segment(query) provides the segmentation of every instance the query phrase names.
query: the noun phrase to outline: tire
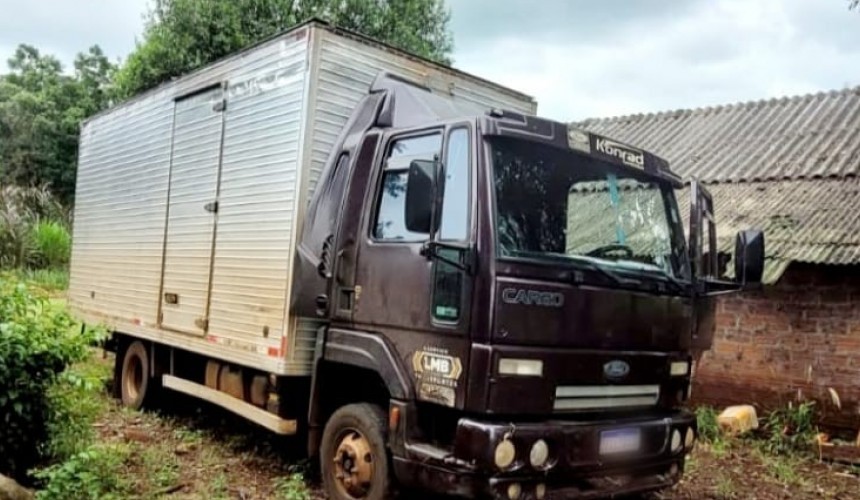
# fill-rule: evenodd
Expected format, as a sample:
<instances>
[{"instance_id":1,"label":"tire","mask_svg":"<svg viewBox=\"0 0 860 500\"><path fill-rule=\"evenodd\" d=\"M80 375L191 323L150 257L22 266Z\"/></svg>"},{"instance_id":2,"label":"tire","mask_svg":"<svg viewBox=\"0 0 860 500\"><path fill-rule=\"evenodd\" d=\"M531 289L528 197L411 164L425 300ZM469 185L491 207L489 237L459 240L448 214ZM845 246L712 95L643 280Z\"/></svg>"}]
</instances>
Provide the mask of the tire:
<instances>
[{"instance_id":1,"label":"tire","mask_svg":"<svg viewBox=\"0 0 860 500\"><path fill-rule=\"evenodd\" d=\"M335 411L326 424L322 438L320 458L323 488L328 498L334 500L387 500L394 497L394 491L391 466L386 445L388 424L386 415L380 406L362 403L346 405ZM337 474L343 474L347 479L339 479ZM367 468L371 471L368 478Z\"/></svg>"},{"instance_id":2,"label":"tire","mask_svg":"<svg viewBox=\"0 0 860 500\"><path fill-rule=\"evenodd\" d=\"M134 409L140 409L150 400L154 389L150 371L150 364L149 355L144 343L138 340L131 343L124 352L119 374L119 393L122 404L127 407Z\"/></svg>"}]
</instances>

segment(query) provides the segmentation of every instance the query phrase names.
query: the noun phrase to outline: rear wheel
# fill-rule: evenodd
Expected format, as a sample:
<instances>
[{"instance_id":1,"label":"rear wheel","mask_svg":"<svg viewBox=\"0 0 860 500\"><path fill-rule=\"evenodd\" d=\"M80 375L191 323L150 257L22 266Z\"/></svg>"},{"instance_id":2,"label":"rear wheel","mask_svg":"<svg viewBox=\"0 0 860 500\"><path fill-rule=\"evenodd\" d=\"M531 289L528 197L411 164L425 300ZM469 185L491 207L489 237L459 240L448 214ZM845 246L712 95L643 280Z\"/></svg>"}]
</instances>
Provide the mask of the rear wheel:
<instances>
[{"instance_id":1,"label":"rear wheel","mask_svg":"<svg viewBox=\"0 0 860 500\"><path fill-rule=\"evenodd\" d=\"M391 470L386 447L387 421L384 411L378 406L370 404L351 404L338 409L327 422L322 439L320 459L324 490L328 498L335 500L385 500L393 497L393 482L391 478Z\"/></svg>"},{"instance_id":2,"label":"rear wheel","mask_svg":"<svg viewBox=\"0 0 860 500\"><path fill-rule=\"evenodd\" d=\"M146 346L140 341L133 341L125 351L119 373L120 397L123 405L135 409L139 409L151 398L151 394L154 390L150 372L150 361Z\"/></svg>"}]
</instances>

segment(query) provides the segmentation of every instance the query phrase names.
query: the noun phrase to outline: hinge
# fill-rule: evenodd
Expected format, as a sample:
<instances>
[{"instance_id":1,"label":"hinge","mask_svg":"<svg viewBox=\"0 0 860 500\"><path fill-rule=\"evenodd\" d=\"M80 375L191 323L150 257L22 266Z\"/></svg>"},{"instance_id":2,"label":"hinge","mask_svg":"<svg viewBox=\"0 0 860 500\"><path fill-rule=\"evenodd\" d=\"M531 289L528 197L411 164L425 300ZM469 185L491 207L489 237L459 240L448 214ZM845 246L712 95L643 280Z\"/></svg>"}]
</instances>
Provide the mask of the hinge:
<instances>
[{"instance_id":1,"label":"hinge","mask_svg":"<svg viewBox=\"0 0 860 500\"><path fill-rule=\"evenodd\" d=\"M208 319L202 318L197 318L194 323L198 328L204 331L208 331Z\"/></svg>"},{"instance_id":2,"label":"hinge","mask_svg":"<svg viewBox=\"0 0 860 500\"><path fill-rule=\"evenodd\" d=\"M204 210L211 213L217 213L218 211L218 201L215 201L207 203L204 206Z\"/></svg>"},{"instance_id":3,"label":"hinge","mask_svg":"<svg viewBox=\"0 0 860 500\"><path fill-rule=\"evenodd\" d=\"M227 106L227 102L226 99L223 99L213 105L213 111L217 112L221 112L225 111Z\"/></svg>"}]
</instances>

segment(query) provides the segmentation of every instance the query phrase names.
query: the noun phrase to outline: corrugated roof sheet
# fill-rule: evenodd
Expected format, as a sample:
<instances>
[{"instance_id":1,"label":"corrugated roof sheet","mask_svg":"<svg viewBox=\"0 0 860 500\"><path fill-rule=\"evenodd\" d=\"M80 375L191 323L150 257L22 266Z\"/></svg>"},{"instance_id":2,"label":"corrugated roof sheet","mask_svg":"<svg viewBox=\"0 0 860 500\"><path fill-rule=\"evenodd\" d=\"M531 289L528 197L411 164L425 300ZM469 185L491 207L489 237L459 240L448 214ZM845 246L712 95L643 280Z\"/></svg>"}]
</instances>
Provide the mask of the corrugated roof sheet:
<instances>
[{"instance_id":1,"label":"corrugated roof sheet","mask_svg":"<svg viewBox=\"0 0 860 500\"><path fill-rule=\"evenodd\" d=\"M674 171L686 178L695 177L707 182L723 182L853 176L860 175L860 86L845 90L695 109L597 119L588 119L573 125L646 149L667 159Z\"/></svg>"},{"instance_id":2,"label":"corrugated roof sheet","mask_svg":"<svg viewBox=\"0 0 860 500\"><path fill-rule=\"evenodd\" d=\"M841 179L793 180L778 182L755 182L732 184L715 184L708 186L714 198L720 249L733 252L734 237L738 230L750 228L764 229L767 259L765 283L774 283L791 261L821 264L860 264L860 178ZM679 203L689 203L689 195L686 188L679 198Z\"/></svg>"}]
</instances>

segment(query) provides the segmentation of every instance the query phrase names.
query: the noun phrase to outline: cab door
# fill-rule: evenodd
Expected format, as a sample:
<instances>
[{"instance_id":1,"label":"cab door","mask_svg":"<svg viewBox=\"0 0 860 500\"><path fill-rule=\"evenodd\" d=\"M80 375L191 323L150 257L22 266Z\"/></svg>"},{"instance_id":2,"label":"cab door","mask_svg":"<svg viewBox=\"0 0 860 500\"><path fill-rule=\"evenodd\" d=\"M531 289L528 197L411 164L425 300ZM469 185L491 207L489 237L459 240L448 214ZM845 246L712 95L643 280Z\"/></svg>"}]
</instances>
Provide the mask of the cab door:
<instances>
[{"instance_id":1,"label":"cab door","mask_svg":"<svg viewBox=\"0 0 860 500\"><path fill-rule=\"evenodd\" d=\"M359 245L353 318L356 328L380 333L395 347L403 363L414 374L418 398L449 406L462 404L465 385L460 383L468 355L469 295L471 281L464 271L437 258L430 258L427 253L430 240L465 246L471 240L473 215L472 210L473 149L471 128L463 124L445 128L425 129L388 136L378 161L375 179L365 201L366 214ZM409 167L413 160L441 160L442 198L438 210L438 229L435 234L410 232L405 226L405 204ZM437 249L441 256L460 251L454 248Z\"/></svg>"},{"instance_id":2,"label":"cab door","mask_svg":"<svg viewBox=\"0 0 860 500\"><path fill-rule=\"evenodd\" d=\"M693 352L700 353L711 348L715 332L716 296L707 294L705 285L708 281L718 280L720 275L718 260L716 224L712 194L698 181L693 179L690 186L691 205L690 210L689 248L693 279L697 284L695 291L694 311L695 319L691 342Z\"/></svg>"}]
</instances>

